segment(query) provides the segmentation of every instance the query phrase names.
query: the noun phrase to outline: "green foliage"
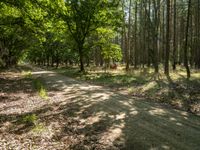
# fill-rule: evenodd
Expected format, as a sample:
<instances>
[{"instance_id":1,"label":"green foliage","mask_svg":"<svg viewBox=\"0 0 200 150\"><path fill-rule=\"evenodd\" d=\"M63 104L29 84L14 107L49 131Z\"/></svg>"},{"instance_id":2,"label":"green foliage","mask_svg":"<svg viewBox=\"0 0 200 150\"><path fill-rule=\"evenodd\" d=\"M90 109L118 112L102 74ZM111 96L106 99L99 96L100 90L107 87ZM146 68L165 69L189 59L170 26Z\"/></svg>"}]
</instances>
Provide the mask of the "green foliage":
<instances>
[{"instance_id":1,"label":"green foliage","mask_svg":"<svg viewBox=\"0 0 200 150\"><path fill-rule=\"evenodd\" d=\"M98 28L97 31L96 36L98 37L98 41L94 44L97 44L95 45L101 48L101 52L103 56L104 59L107 60L111 60L111 59L115 61L120 61L122 59L122 55L120 46L117 44L112 43L112 42L116 35L115 31L113 29L105 28Z\"/></svg>"},{"instance_id":2,"label":"green foliage","mask_svg":"<svg viewBox=\"0 0 200 150\"><path fill-rule=\"evenodd\" d=\"M38 119L38 118L35 114L31 114L29 115L25 115L27 116L23 117L21 121L23 122L21 123L32 124L36 124L36 122Z\"/></svg>"},{"instance_id":3,"label":"green foliage","mask_svg":"<svg viewBox=\"0 0 200 150\"><path fill-rule=\"evenodd\" d=\"M31 80L32 76L32 72L30 71L22 71L22 75L26 77L26 78L30 78Z\"/></svg>"},{"instance_id":4,"label":"green foliage","mask_svg":"<svg viewBox=\"0 0 200 150\"><path fill-rule=\"evenodd\" d=\"M88 45L87 40L92 37L92 34L100 29L102 30L100 34L104 35L104 39L101 39L102 53L106 59L111 59L120 60L120 50L118 46L111 42L112 44L105 43L106 39L105 36L109 35L109 42L114 38L114 30L115 32L119 26L121 12L118 9L118 1L100 0L86 0L74 1L70 0L62 1L58 0L54 1L50 0L27 0L13 1L3 0L0 4L2 6L0 9L0 23L0 31L2 34L0 38L1 51L3 51L0 55L0 61L2 66L8 66L28 60L35 63L49 65L51 63L52 67L56 63L66 62L77 63L80 59L80 54L88 58L92 55L93 46L97 43L92 42ZM112 27L110 34L108 29Z\"/></svg>"},{"instance_id":5,"label":"green foliage","mask_svg":"<svg viewBox=\"0 0 200 150\"><path fill-rule=\"evenodd\" d=\"M149 80L147 77L140 74L127 74L122 71L121 70L119 74L115 74L111 72L110 73L106 73L101 71L100 72L96 70L95 72L89 72L85 74L80 74L80 72L78 72L77 68L61 68L59 69L53 70L64 75L75 78L81 80L85 81L89 81L95 83L103 85L116 86L120 86L137 85L142 85L148 82Z\"/></svg>"},{"instance_id":6,"label":"green foliage","mask_svg":"<svg viewBox=\"0 0 200 150\"><path fill-rule=\"evenodd\" d=\"M16 2L12 1L5 1L1 2L1 3L2 7L0 9L0 23L1 21L0 27L0 31L1 35L0 38L1 52L0 56L1 60L3 60L4 64L2 65L7 66L9 66L17 64L19 59L23 56L24 50L28 48L34 43L32 43L35 38L35 34L33 33L35 29L35 23L32 23L37 19L33 17L36 16L31 12L38 10L33 8L31 9L29 8L33 7L29 1L20 1L21 3ZM22 8L23 6L23 10L22 12Z\"/></svg>"},{"instance_id":7,"label":"green foliage","mask_svg":"<svg viewBox=\"0 0 200 150\"><path fill-rule=\"evenodd\" d=\"M110 45L105 45L102 49L102 54L105 60L109 60L111 59L115 61L120 61L122 59L122 55L120 46L116 44L108 44Z\"/></svg>"},{"instance_id":8,"label":"green foliage","mask_svg":"<svg viewBox=\"0 0 200 150\"><path fill-rule=\"evenodd\" d=\"M37 124L35 126L32 130L33 133L36 133L41 134L47 130L43 124L41 123Z\"/></svg>"},{"instance_id":9,"label":"green foliage","mask_svg":"<svg viewBox=\"0 0 200 150\"><path fill-rule=\"evenodd\" d=\"M33 79L33 83L34 87L37 91L40 97L46 100L48 99L48 96L45 88L41 81L39 79L35 79L34 81Z\"/></svg>"}]
</instances>

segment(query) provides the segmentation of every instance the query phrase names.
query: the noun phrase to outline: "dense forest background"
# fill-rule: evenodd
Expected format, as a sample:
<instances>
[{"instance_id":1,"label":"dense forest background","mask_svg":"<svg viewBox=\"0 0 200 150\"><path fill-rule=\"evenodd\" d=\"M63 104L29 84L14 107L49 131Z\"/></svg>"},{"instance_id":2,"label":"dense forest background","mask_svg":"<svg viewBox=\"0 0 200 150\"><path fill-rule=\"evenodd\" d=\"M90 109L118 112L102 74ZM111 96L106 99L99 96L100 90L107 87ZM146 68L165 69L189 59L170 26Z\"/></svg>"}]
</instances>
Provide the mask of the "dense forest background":
<instances>
[{"instance_id":1,"label":"dense forest background","mask_svg":"<svg viewBox=\"0 0 200 150\"><path fill-rule=\"evenodd\" d=\"M188 79L190 76L190 68L200 69L200 0L86 0L52 0L1 0L0 5L0 67L8 67L14 65L22 61L28 61L40 65L50 66L69 65L79 65L81 71L85 71L85 66L93 65L97 66L112 67L117 63L125 63L127 71L131 67L138 68L153 67L157 74L162 67L166 75L169 75L169 70L175 70L177 65L185 66Z\"/></svg>"}]
</instances>

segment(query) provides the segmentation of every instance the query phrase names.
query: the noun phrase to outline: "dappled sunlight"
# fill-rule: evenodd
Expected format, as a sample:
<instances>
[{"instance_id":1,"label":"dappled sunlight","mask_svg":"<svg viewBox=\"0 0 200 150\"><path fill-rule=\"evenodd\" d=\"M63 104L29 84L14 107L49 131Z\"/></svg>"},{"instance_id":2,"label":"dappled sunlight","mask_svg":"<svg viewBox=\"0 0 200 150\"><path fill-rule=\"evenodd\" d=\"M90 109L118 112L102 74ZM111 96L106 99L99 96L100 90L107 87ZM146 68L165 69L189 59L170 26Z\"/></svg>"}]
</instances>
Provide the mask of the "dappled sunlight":
<instances>
[{"instance_id":1,"label":"dappled sunlight","mask_svg":"<svg viewBox=\"0 0 200 150\"><path fill-rule=\"evenodd\" d=\"M198 79L200 78L200 71L199 71L195 73L193 73L192 77Z\"/></svg>"},{"instance_id":2,"label":"dappled sunlight","mask_svg":"<svg viewBox=\"0 0 200 150\"><path fill-rule=\"evenodd\" d=\"M53 76L57 73L53 72L51 72L43 70L39 71L34 71L33 70L32 75L40 75L47 74L49 76Z\"/></svg>"},{"instance_id":3,"label":"dappled sunlight","mask_svg":"<svg viewBox=\"0 0 200 150\"><path fill-rule=\"evenodd\" d=\"M164 145L163 146L162 144L161 149L166 150L170 150L171 149L170 146ZM158 150L158 148L156 147L152 147L148 150Z\"/></svg>"},{"instance_id":4,"label":"dappled sunlight","mask_svg":"<svg viewBox=\"0 0 200 150\"><path fill-rule=\"evenodd\" d=\"M135 108L131 108L129 114L132 116L134 116L138 114L139 113Z\"/></svg>"},{"instance_id":5,"label":"dappled sunlight","mask_svg":"<svg viewBox=\"0 0 200 150\"><path fill-rule=\"evenodd\" d=\"M125 106L130 107L130 104L132 104L128 101L119 101Z\"/></svg>"},{"instance_id":6,"label":"dappled sunlight","mask_svg":"<svg viewBox=\"0 0 200 150\"><path fill-rule=\"evenodd\" d=\"M178 122L175 124L178 126L183 126L183 124Z\"/></svg>"},{"instance_id":7,"label":"dappled sunlight","mask_svg":"<svg viewBox=\"0 0 200 150\"><path fill-rule=\"evenodd\" d=\"M157 87L157 83L154 81L155 82L150 82L144 85L142 89L142 93L143 92L147 91L155 87L156 85Z\"/></svg>"},{"instance_id":8,"label":"dappled sunlight","mask_svg":"<svg viewBox=\"0 0 200 150\"><path fill-rule=\"evenodd\" d=\"M29 133L30 135L35 136L41 136L42 138L51 139L54 135L54 133L55 135L54 130L51 125L49 126L45 126L44 124L40 123L41 124L37 124Z\"/></svg>"},{"instance_id":9,"label":"dappled sunlight","mask_svg":"<svg viewBox=\"0 0 200 150\"><path fill-rule=\"evenodd\" d=\"M158 108L154 108L151 110L149 110L149 113L152 115L165 115L167 113L164 109Z\"/></svg>"},{"instance_id":10,"label":"dappled sunlight","mask_svg":"<svg viewBox=\"0 0 200 150\"><path fill-rule=\"evenodd\" d=\"M170 117L169 120L172 121L177 121L176 118L172 117Z\"/></svg>"},{"instance_id":11,"label":"dappled sunlight","mask_svg":"<svg viewBox=\"0 0 200 150\"><path fill-rule=\"evenodd\" d=\"M198 147L199 129L199 119L191 116L189 113L166 108L157 104L148 102L143 98L131 98L117 93L106 87L94 85L77 81L58 74L53 74L50 72L41 77L46 81L45 84L48 90L49 101L36 101L38 100L24 102L24 106L29 105L31 109L27 109L25 110L18 105L10 105L14 108L19 108L24 111L16 110L12 115L4 112L0 112L4 123L0 124L0 133L3 129L6 133L8 129L13 128L13 133L20 135L26 133L28 138L44 139L51 142L54 141L64 143L72 149L80 149L97 147L100 149L131 149L132 147L140 149L167 149L176 148L179 143L185 142L185 139L189 136L193 138L187 139L189 147ZM13 118L21 118L32 113L36 115L38 119L35 126L27 126L23 124L16 124ZM150 83L141 85L138 87L144 87L143 91L148 92L156 88L159 82L151 81ZM4 119L11 115L10 119ZM173 137L178 140L174 142ZM40 74L36 75L32 77L40 76ZM0 108L6 110L4 106Z\"/></svg>"},{"instance_id":12,"label":"dappled sunlight","mask_svg":"<svg viewBox=\"0 0 200 150\"><path fill-rule=\"evenodd\" d=\"M161 147L166 150L169 150L170 148L170 146L164 145L161 146Z\"/></svg>"},{"instance_id":13,"label":"dappled sunlight","mask_svg":"<svg viewBox=\"0 0 200 150\"><path fill-rule=\"evenodd\" d=\"M114 141L123 136L123 128L125 127L125 123L122 121L120 124L111 126L107 131L101 134L101 138L100 138L99 142L110 146L114 144Z\"/></svg>"},{"instance_id":14,"label":"dappled sunlight","mask_svg":"<svg viewBox=\"0 0 200 150\"><path fill-rule=\"evenodd\" d=\"M93 100L100 101L98 100L103 101L109 99L110 95L107 93L95 93L93 94L92 94L90 98L92 98Z\"/></svg>"},{"instance_id":15,"label":"dappled sunlight","mask_svg":"<svg viewBox=\"0 0 200 150\"><path fill-rule=\"evenodd\" d=\"M183 116L188 117L189 116L188 112L181 111L180 114Z\"/></svg>"},{"instance_id":16,"label":"dappled sunlight","mask_svg":"<svg viewBox=\"0 0 200 150\"><path fill-rule=\"evenodd\" d=\"M106 113L102 111L97 113L96 114L89 117L85 119L80 119L80 123L88 124L91 125L96 123L100 121L100 119L106 115Z\"/></svg>"},{"instance_id":17,"label":"dappled sunlight","mask_svg":"<svg viewBox=\"0 0 200 150\"><path fill-rule=\"evenodd\" d=\"M116 119L114 120L120 120L125 119L126 115L125 113L121 113L121 114L116 115Z\"/></svg>"}]
</instances>

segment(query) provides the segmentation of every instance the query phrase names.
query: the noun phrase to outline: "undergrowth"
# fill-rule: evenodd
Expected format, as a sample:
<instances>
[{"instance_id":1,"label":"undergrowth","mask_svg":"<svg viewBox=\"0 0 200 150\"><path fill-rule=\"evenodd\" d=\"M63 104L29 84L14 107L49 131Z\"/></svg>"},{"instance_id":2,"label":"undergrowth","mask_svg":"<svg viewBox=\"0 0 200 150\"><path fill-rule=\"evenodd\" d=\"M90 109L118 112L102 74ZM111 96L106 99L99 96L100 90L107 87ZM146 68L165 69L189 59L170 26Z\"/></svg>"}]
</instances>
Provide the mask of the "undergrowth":
<instances>
[{"instance_id":1,"label":"undergrowth","mask_svg":"<svg viewBox=\"0 0 200 150\"><path fill-rule=\"evenodd\" d=\"M40 79L34 79L33 82L34 87L37 91L40 97L46 100L48 99L47 91L44 85Z\"/></svg>"}]
</instances>

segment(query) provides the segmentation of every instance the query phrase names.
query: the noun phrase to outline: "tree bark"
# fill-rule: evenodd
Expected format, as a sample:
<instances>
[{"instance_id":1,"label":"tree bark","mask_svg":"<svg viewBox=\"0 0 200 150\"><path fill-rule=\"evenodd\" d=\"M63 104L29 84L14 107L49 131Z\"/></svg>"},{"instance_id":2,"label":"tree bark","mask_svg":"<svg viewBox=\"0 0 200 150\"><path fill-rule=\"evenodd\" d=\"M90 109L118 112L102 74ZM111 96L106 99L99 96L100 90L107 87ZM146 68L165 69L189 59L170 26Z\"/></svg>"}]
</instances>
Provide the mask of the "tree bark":
<instances>
[{"instance_id":1,"label":"tree bark","mask_svg":"<svg viewBox=\"0 0 200 150\"><path fill-rule=\"evenodd\" d=\"M165 57L165 64L164 71L165 75L169 76L169 59L170 45L170 32L169 34L170 30L170 0L167 0L167 16L166 31L166 42Z\"/></svg>"},{"instance_id":2,"label":"tree bark","mask_svg":"<svg viewBox=\"0 0 200 150\"><path fill-rule=\"evenodd\" d=\"M85 71L83 59L83 44L80 44L79 47L78 52L79 50L79 56L80 68L80 72L84 72Z\"/></svg>"},{"instance_id":3,"label":"tree bark","mask_svg":"<svg viewBox=\"0 0 200 150\"><path fill-rule=\"evenodd\" d=\"M189 0L188 3L188 7L187 20L186 29L185 40L184 55L184 65L186 69L187 75L188 80L190 77L190 70L188 64L188 38L189 28L190 14L191 4L191 0Z\"/></svg>"},{"instance_id":4,"label":"tree bark","mask_svg":"<svg viewBox=\"0 0 200 150\"><path fill-rule=\"evenodd\" d=\"M131 43L130 33L131 31L131 10L132 0L129 0L129 11L128 26L128 36L127 43L127 47L126 51L127 49L126 54L126 71L130 70L129 69L130 63L130 51L131 45L130 47Z\"/></svg>"},{"instance_id":5,"label":"tree bark","mask_svg":"<svg viewBox=\"0 0 200 150\"><path fill-rule=\"evenodd\" d=\"M174 0L174 7L173 5L174 9L174 22L173 26L174 24L173 31L174 29L173 33L174 31L173 42L173 66L172 66L174 71L175 69L176 71L176 67L177 59L176 60L177 54L176 55L177 51L176 53L177 46L176 39L176 0Z\"/></svg>"}]
</instances>

